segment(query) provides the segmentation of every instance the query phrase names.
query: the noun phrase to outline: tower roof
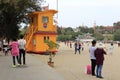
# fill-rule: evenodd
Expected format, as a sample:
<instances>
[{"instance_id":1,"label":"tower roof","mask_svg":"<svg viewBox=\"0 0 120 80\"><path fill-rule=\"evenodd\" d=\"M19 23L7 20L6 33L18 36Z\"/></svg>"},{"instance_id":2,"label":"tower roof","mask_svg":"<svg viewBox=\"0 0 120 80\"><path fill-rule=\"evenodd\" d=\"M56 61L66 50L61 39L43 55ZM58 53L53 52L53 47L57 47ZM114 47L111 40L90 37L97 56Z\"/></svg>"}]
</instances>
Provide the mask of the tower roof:
<instances>
[{"instance_id":1,"label":"tower roof","mask_svg":"<svg viewBox=\"0 0 120 80\"><path fill-rule=\"evenodd\" d=\"M28 14L28 16L31 16L37 14L42 14L52 12L54 14L58 12L57 10L51 10L53 9L49 10L41 11L36 11Z\"/></svg>"}]
</instances>

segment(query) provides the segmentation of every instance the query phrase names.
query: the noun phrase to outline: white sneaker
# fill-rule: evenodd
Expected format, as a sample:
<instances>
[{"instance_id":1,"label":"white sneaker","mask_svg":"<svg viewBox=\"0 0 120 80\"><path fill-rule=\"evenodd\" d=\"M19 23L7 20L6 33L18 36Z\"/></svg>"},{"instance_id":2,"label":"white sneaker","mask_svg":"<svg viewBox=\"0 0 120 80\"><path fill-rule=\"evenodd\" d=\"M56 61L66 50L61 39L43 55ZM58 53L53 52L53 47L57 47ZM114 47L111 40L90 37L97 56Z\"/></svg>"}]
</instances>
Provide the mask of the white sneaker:
<instances>
[{"instance_id":1,"label":"white sneaker","mask_svg":"<svg viewBox=\"0 0 120 80\"><path fill-rule=\"evenodd\" d=\"M17 64L17 66L20 66L20 64Z\"/></svg>"},{"instance_id":2,"label":"white sneaker","mask_svg":"<svg viewBox=\"0 0 120 80\"><path fill-rule=\"evenodd\" d=\"M12 65L13 68L17 67L15 66L17 65Z\"/></svg>"}]
</instances>

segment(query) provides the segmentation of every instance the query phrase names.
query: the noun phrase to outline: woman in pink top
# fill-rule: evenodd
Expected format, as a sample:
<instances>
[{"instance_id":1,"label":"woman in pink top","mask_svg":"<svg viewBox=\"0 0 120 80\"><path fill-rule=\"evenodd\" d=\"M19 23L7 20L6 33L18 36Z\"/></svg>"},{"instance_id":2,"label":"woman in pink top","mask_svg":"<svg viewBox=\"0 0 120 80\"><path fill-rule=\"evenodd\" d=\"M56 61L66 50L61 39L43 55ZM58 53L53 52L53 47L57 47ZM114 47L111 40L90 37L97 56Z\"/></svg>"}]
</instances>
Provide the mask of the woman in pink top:
<instances>
[{"instance_id":1,"label":"woman in pink top","mask_svg":"<svg viewBox=\"0 0 120 80\"><path fill-rule=\"evenodd\" d=\"M12 51L11 49L11 53L13 58L13 67L16 67L15 57L17 60L19 66L19 60L18 55L19 57L19 52L18 43L16 39L13 39L13 40L10 45L11 45Z\"/></svg>"}]
</instances>

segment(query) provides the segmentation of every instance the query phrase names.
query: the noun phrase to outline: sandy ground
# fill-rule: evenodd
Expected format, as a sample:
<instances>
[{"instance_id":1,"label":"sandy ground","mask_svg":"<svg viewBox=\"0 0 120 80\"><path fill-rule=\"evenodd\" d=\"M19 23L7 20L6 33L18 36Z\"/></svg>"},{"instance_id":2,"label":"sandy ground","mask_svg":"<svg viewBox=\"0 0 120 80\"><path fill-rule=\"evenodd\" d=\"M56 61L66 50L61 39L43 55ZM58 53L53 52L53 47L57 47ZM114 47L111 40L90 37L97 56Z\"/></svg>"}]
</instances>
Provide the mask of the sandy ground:
<instances>
[{"instance_id":1,"label":"sandy ground","mask_svg":"<svg viewBox=\"0 0 120 80\"><path fill-rule=\"evenodd\" d=\"M90 44L91 45L85 44L84 48L85 47L84 51L81 51L81 54L74 54L74 48L70 48L63 43L60 43L60 49L59 47L57 55L53 58L54 64L55 62L55 66L54 69L60 73L62 74L65 79L66 80L99 80L101 79L97 78L94 76L89 75L85 74L85 66L89 64L90 64L89 49L89 47L92 45ZM105 59L103 68L102 72L103 70L103 77L105 78L101 80L120 80L120 47L119 47L116 45L114 45L114 50L112 55L111 56L107 50L107 54L109 55L105 55ZM46 55L35 55L39 60L46 64L47 64L49 57ZM105 44L106 48L108 48L110 44Z\"/></svg>"}]
</instances>

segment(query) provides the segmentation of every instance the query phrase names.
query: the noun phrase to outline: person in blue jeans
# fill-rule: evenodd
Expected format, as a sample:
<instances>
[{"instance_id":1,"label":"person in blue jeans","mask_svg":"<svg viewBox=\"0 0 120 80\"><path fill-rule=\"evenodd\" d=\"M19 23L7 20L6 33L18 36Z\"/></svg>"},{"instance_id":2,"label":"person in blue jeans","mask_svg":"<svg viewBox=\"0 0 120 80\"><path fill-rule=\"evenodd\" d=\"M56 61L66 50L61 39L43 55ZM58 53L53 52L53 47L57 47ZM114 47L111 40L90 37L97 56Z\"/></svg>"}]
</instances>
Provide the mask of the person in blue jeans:
<instances>
[{"instance_id":1,"label":"person in blue jeans","mask_svg":"<svg viewBox=\"0 0 120 80\"><path fill-rule=\"evenodd\" d=\"M96 50L95 50L96 64L96 68L97 66L96 71L96 77L99 78L103 78L102 73L103 64L104 58L104 54L106 54L106 51L104 49L104 45L101 43L100 42Z\"/></svg>"}]
</instances>

